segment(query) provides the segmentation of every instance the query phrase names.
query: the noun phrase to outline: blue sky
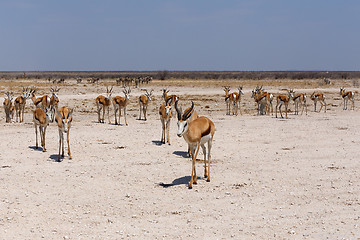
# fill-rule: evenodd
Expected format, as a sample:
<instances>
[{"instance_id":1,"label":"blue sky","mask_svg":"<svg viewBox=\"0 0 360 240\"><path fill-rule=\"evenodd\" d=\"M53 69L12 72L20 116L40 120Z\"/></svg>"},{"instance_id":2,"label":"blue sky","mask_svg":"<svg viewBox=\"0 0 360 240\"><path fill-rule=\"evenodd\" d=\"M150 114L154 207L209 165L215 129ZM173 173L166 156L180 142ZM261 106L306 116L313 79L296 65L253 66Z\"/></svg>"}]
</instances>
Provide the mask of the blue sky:
<instances>
[{"instance_id":1,"label":"blue sky","mask_svg":"<svg viewBox=\"0 0 360 240\"><path fill-rule=\"evenodd\" d=\"M354 0L339 1L333 0L242 0L127 0L70 0L57 1L53 0L0 0L0 47L1 51L0 64L0 71L117 71L140 70L213 70L236 71L307 70L360 71L360 1Z\"/></svg>"}]
</instances>

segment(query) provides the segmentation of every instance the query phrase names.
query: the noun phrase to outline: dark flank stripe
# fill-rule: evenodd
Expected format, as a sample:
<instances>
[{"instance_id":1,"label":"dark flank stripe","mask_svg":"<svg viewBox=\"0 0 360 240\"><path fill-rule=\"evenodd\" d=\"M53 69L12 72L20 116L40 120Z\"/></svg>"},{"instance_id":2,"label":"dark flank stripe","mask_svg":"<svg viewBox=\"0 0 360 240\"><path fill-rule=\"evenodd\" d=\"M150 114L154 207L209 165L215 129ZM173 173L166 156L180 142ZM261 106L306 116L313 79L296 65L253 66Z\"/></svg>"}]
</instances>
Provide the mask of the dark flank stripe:
<instances>
[{"instance_id":1,"label":"dark flank stripe","mask_svg":"<svg viewBox=\"0 0 360 240\"><path fill-rule=\"evenodd\" d=\"M208 127L206 131L201 134L201 138L202 137L209 135L211 131L210 124L208 124Z\"/></svg>"}]
</instances>

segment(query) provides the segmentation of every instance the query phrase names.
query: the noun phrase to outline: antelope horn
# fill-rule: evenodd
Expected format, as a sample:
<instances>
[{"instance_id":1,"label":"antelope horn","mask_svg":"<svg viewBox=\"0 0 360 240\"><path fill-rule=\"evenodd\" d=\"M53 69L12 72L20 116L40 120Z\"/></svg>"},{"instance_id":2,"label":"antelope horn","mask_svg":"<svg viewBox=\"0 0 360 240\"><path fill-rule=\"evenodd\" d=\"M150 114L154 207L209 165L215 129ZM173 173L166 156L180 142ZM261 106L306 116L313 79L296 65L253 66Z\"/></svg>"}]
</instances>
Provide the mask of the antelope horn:
<instances>
[{"instance_id":1,"label":"antelope horn","mask_svg":"<svg viewBox=\"0 0 360 240\"><path fill-rule=\"evenodd\" d=\"M185 120L189 118L190 117L192 112L194 108L194 104L192 100L192 104L190 108L190 109L183 114L182 119Z\"/></svg>"},{"instance_id":2,"label":"antelope horn","mask_svg":"<svg viewBox=\"0 0 360 240\"><path fill-rule=\"evenodd\" d=\"M181 112L178 108L178 100L176 100L175 103L175 108L177 112L178 119L180 122L181 118Z\"/></svg>"}]
</instances>

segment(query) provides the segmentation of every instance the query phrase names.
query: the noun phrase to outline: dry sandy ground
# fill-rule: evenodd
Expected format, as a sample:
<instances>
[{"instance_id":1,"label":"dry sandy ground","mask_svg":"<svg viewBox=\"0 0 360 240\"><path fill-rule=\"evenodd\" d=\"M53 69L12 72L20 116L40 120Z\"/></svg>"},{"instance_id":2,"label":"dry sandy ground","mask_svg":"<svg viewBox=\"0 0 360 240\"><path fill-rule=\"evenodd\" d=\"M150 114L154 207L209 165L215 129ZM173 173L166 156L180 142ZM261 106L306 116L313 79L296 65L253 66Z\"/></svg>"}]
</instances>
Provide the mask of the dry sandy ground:
<instances>
[{"instance_id":1,"label":"dry sandy ground","mask_svg":"<svg viewBox=\"0 0 360 240\"><path fill-rule=\"evenodd\" d=\"M360 130L360 114L358 106L354 111L342 111L337 84L324 88L329 105L326 113L315 113L310 99L308 115L295 116L291 112L287 120L277 119L273 116L256 116L254 101L250 97L251 83L244 84L245 93L242 104L243 116L226 116L222 85L226 83L211 84L177 83L173 82L155 82L147 88L153 88L156 95L149 107L148 122L137 120L138 114L137 98L142 91L133 88L128 109L128 126L97 123L94 100L96 96L104 92L104 86L70 84L60 87L60 106L67 105L75 108L73 124L70 133L72 161L66 155L62 162L56 162L58 150L58 132L54 122L48 127L46 139L47 151L35 150L35 136L31 112L33 105L30 100L26 105L25 123L6 123L3 109L0 121L0 239L214 239L360 239ZM212 151L211 182L206 182L203 177L203 165L200 160L197 164L199 179L191 191L187 187L191 172L191 162L186 153L187 146L184 139L176 137L176 119L171 122L171 145L160 145L161 125L157 112L161 99L161 87L169 87L171 91L187 101L182 101L183 109L194 99L197 112L214 120L216 127ZM263 86L275 93L289 86L287 82L279 82L275 87ZM38 83L41 92L48 88L45 83ZM304 83L305 92L310 93L314 90ZM122 95L121 88L114 86L115 93ZM3 84L1 91L10 89L8 85ZM19 91L19 87L11 86L14 91ZM112 111L110 120L114 123ZM233 88L239 83L232 83Z\"/></svg>"}]
</instances>

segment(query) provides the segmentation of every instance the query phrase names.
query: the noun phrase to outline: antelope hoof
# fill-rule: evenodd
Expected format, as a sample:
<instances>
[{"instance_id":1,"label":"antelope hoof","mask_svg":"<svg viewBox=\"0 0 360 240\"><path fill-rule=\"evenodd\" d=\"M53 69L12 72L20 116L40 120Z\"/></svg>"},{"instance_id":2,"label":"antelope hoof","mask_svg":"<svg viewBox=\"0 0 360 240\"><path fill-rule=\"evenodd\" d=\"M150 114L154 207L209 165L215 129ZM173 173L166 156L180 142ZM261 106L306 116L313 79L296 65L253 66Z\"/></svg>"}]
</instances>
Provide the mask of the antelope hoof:
<instances>
[{"instance_id":1,"label":"antelope hoof","mask_svg":"<svg viewBox=\"0 0 360 240\"><path fill-rule=\"evenodd\" d=\"M210 179L207 179L206 182L210 182Z\"/></svg>"},{"instance_id":2,"label":"antelope hoof","mask_svg":"<svg viewBox=\"0 0 360 240\"><path fill-rule=\"evenodd\" d=\"M188 189L192 189L192 185L191 187L189 184Z\"/></svg>"}]
</instances>

